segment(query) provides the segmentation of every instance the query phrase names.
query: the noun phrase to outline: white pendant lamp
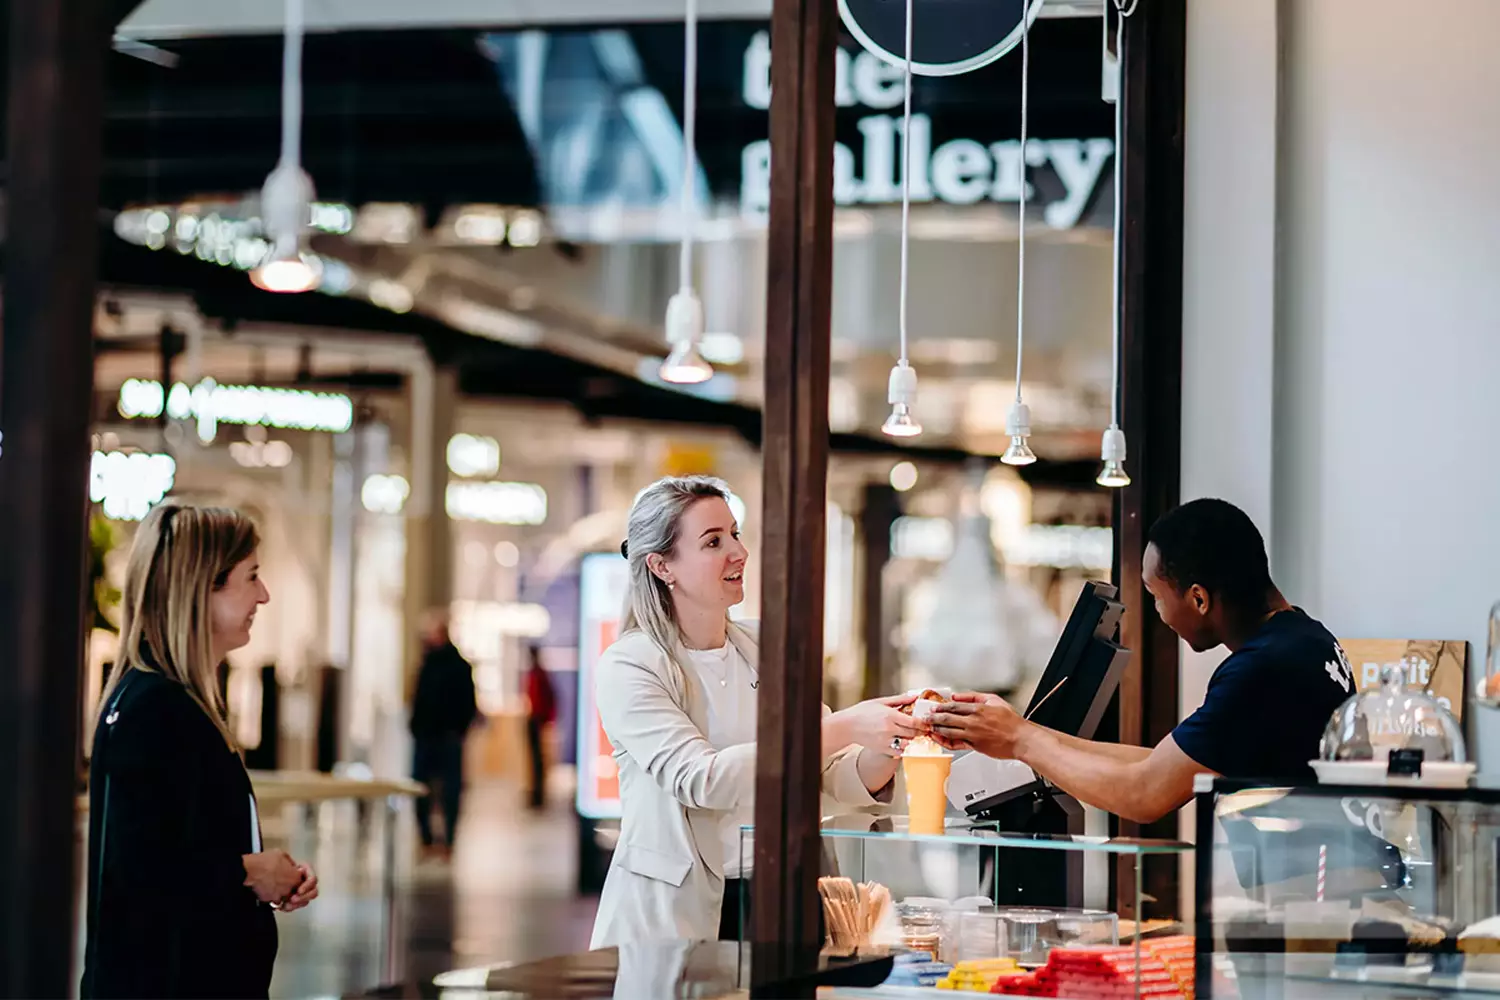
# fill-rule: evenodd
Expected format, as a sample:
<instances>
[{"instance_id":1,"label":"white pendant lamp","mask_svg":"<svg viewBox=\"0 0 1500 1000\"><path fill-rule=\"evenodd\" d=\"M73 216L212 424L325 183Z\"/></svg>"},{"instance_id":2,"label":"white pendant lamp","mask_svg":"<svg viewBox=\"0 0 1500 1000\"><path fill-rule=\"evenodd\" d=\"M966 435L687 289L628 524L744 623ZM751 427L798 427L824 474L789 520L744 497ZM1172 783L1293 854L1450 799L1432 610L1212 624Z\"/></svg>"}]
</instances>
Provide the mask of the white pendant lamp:
<instances>
[{"instance_id":1,"label":"white pendant lamp","mask_svg":"<svg viewBox=\"0 0 1500 1000\"><path fill-rule=\"evenodd\" d=\"M904 121L902 133L902 197L899 323L900 355L898 364L891 370L888 387L888 401L893 410L881 428L887 436L902 438L913 437L922 434L922 427L912 413L917 393L917 375L908 358L909 244L910 240L911 106L913 83L912 56L913 0L906 0L905 41Z\"/></svg>"},{"instance_id":2,"label":"white pendant lamp","mask_svg":"<svg viewBox=\"0 0 1500 1000\"><path fill-rule=\"evenodd\" d=\"M285 16L282 103L282 139L280 160L263 185L261 197L261 213L264 231L270 247L264 259L250 274L252 282L264 290L283 293L299 293L315 289L321 281L321 265L317 257L306 251L305 235L315 194L311 179L300 165L300 144L302 109L302 57L304 22L303 0L285 0Z\"/></svg>"},{"instance_id":3,"label":"white pendant lamp","mask_svg":"<svg viewBox=\"0 0 1500 1000\"><path fill-rule=\"evenodd\" d=\"M1130 485L1131 481L1124 464L1127 456L1126 436L1120 426L1122 389L1121 382L1121 294L1120 285L1122 236L1124 221L1122 215L1123 147L1123 91L1122 50L1117 42L1115 113L1113 255L1111 424L1103 435L1101 445L1101 470L1096 479L1098 485L1110 488L1122 488ZM1120 19L1116 37L1123 39L1123 23L1135 10L1135 0L1126 7L1123 0L1114 0Z\"/></svg>"},{"instance_id":4,"label":"white pendant lamp","mask_svg":"<svg viewBox=\"0 0 1500 1000\"><path fill-rule=\"evenodd\" d=\"M700 347L704 332L704 311L702 303L692 285L692 264L696 210L695 187L697 161L695 145L698 21L697 0L687 0L685 22L684 97L683 127L684 147L681 199L681 215L683 230L680 252L680 289L669 302L666 318L666 337L672 349L658 372L665 382L679 384L695 384L705 382L714 375L713 367L701 356Z\"/></svg>"},{"instance_id":5,"label":"white pendant lamp","mask_svg":"<svg viewBox=\"0 0 1500 1000\"><path fill-rule=\"evenodd\" d=\"M1022 173L1018 211L1017 345L1015 397L1007 418L1007 433L1010 438L1010 444L1000 460L1007 465L1022 466L1036 463L1037 457L1030 447L1031 421L1029 407L1023 402L1022 377L1024 353L1026 230L1026 212L1028 201L1028 184L1025 174L1029 105L1029 35L1030 19L1022 15L1022 64L1020 158Z\"/></svg>"}]
</instances>

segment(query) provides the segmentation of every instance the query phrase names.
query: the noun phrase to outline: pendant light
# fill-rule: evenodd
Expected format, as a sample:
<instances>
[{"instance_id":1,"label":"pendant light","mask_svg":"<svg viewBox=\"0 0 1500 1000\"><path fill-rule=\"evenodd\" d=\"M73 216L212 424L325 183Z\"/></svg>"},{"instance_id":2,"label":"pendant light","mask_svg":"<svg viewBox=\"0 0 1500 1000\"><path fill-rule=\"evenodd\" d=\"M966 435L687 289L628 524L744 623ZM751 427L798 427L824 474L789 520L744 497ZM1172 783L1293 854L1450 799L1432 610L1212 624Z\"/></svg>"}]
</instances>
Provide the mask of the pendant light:
<instances>
[{"instance_id":1,"label":"pendant light","mask_svg":"<svg viewBox=\"0 0 1500 1000\"><path fill-rule=\"evenodd\" d=\"M908 335L911 139L913 74L912 64L913 0L906 0L904 108L902 139L902 211L900 241L899 329L900 355L898 364L891 370L888 387L888 401L893 410L881 428L890 437L914 437L922 434L922 427L912 414L917 392L917 376L908 359Z\"/></svg>"},{"instance_id":2,"label":"pendant light","mask_svg":"<svg viewBox=\"0 0 1500 1000\"><path fill-rule=\"evenodd\" d=\"M1101 445L1102 468L1096 480L1099 485L1110 488L1122 488L1131 484L1124 465L1127 456L1126 437L1120 426L1122 389L1121 380L1121 313L1122 305L1120 283L1123 222L1122 212L1123 150L1123 96L1122 47L1117 39L1115 117L1113 250L1111 423L1103 435ZM1123 39L1123 21L1135 11L1135 0L1127 8L1122 0L1114 0L1118 15L1117 38Z\"/></svg>"},{"instance_id":3,"label":"pendant light","mask_svg":"<svg viewBox=\"0 0 1500 1000\"><path fill-rule=\"evenodd\" d=\"M1029 443L1031 424L1029 407L1023 401L1022 382L1025 312L1026 211L1028 200L1028 184L1025 173L1028 132L1029 94L1029 35L1030 19L1022 9L1022 70L1021 103L1020 158L1022 172L1018 212L1017 354L1016 363L1015 398L1007 418L1007 433L1010 438L1010 444L1000 460L1007 465L1022 466L1033 464L1038 460Z\"/></svg>"},{"instance_id":4,"label":"pendant light","mask_svg":"<svg viewBox=\"0 0 1500 1000\"><path fill-rule=\"evenodd\" d=\"M680 250L680 288L669 301L666 318L666 337L672 349L658 372L665 382L680 384L695 384L705 382L714 375L712 366L701 356L700 347L704 332L704 311L702 303L692 285L692 261L696 215L695 184L697 163L695 141L698 23L697 0L687 0L685 22L684 96L683 127L684 148L681 199L682 240Z\"/></svg>"},{"instance_id":5,"label":"pendant light","mask_svg":"<svg viewBox=\"0 0 1500 1000\"><path fill-rule=\"evenodd\" d=\"M300 165L300 145L302 110L302 57L304 22L303 0L285 0L284 56L282 94L282 142L279 162L264 183L261 196L261 213L264 231L270 247L262 261L250 274L252 282L264 290L283 293L299 293L315 289L321 281L321 263L316 256L307 252L304 238L315 194L312 181Z\"/></svg>"}]
</instances>

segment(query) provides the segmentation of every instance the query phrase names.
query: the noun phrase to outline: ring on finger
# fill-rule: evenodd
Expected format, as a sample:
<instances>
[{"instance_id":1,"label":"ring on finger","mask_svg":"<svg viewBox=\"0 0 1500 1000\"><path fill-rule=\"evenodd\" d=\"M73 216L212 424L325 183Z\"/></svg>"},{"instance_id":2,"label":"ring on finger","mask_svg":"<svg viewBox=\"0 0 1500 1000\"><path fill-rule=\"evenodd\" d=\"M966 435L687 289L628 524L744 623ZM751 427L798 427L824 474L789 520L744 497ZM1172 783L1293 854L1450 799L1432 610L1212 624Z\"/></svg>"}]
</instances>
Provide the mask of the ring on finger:
<instances>
[{"instance_id":1,"label":"ring on finger","mask_svg":"<svg viewBox=\"0 0 1500 1000\"><path fill-rule=\"evenodd\" d=\"M890 746L895 750L899 750L902 748L903 742L899 735L892 738Z\"/></svg>"}]
</instances>

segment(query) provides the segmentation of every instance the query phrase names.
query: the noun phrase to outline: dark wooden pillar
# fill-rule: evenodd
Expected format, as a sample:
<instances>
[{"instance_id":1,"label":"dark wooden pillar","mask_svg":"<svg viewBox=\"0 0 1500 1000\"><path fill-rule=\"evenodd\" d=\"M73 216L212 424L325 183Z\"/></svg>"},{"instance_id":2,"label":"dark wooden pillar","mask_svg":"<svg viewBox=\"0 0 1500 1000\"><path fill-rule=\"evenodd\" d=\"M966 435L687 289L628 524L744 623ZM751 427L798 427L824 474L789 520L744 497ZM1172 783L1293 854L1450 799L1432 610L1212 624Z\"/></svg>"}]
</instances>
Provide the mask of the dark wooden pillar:
<instances>
[{"instance_id":1,"label":"dark wooden pillar","mask_svg":"<svg viewBox=\"0 0 1500 1000\"><path fill-rule=\"evenodd\" d=\"M764 534L754 895L752 929L755 940L783 946L756 955L755 983L769 983L797 948L818 945L820 715L823 633L832 261L835 24L835 0L775 0L772 13L771 195L768 244L768 282L764 422Z\"/></svg>"},{"instance_id":2,"label":"dark wooden pillar","mask_svg":"<svg viewBox=\"0 0 1500 1000\"><path fill-rule=\"evenodd\" d=\"M100 0L14 0L9 6L9 72L3 334L0 338L0 611L0 785L7 803L0 813L0 996L64 996L74 992L75 808L84 608L83 598L88 464L93 365L91 340L97 246L103 76L113 18Z\"/></svg>"},{"instance_id":3,"label":"dark wooden pillar","mask_svg":"<svg viewBox=\"0 0 1500 1000\"><path fill-rule=\"evenodd\" d=\"M863 698L870 699L896 690L895 679L887 676L893 658L889 640L890 624L885 615L884 571L891 557L891 530L901 511L898 491L884 483L871 483L864 486L859 517L859 544L861 553L860 618L865 660Z\"/></svg>"},{"instance_id":4,"label":"dark wooden pillar","mask_svg":"<svg viewBox=\"0 0 1500 1000\"><path fill-rule=\"evenodd\" d=\"M1129 443L1131 483L1115 499L1116 576L1127 611L1122 621L1123 643L1135 653L1119 691L1119 734L1122 742L1152 746L1170 732L1179 719L1179 640L1155 613L1152 599L1141 584L1140 573L1147 532L1155 519L1178 503L1180 482L1185 55L1186 0L1150 0L1124 21L1122 32L1124 144L1122 299L1123 422ZM1151 858L1144 869L1147 914L1177 914L1177 858ZM1134 866L1127 858L1118 868L1117 899L1122 916L1134 908ZM1121 822L1121 835L1178 838L1176 814L1145 828Z\"/></svg>"}]
</instances>

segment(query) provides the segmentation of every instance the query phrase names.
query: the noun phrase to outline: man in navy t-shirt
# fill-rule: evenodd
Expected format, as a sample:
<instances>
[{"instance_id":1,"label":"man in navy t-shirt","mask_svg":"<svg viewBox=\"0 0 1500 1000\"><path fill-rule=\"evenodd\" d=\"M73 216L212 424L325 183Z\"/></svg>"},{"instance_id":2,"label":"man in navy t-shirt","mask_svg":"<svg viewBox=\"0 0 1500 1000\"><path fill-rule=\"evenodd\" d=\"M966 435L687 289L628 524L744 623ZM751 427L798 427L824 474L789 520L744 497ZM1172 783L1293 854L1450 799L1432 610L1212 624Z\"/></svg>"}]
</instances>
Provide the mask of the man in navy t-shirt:
<instances>
[{"instance_id":1,"label":"man in navy t-shirt","mask_svg":"<svg viewBox=\"0 0 1500 1000\"><path fill-rule=\"evenodd\" d=\"M1157 612L1169 627L1199 653L1224 644L1231 653L1211 678L1203 705L1154 748L1100 743L1066 735L1023 720L1008 704L993 695L959 694L933 716L934 734L952 746L967 746L993 757L1017 759L1081 801L1139 823L1154 822L1188 802L1197 773L1298 782L1313 778L1309 762L1318 756L1320 738L1334 710L1354 692L1353 675L1343 651L1326 628L1287 601L1271 581L1263 538L1245 512L1222 500L1202 498L1167 513L1152 527L1143 560L1143 584L1155 599Z\"/></svg>"}]
</instances>

